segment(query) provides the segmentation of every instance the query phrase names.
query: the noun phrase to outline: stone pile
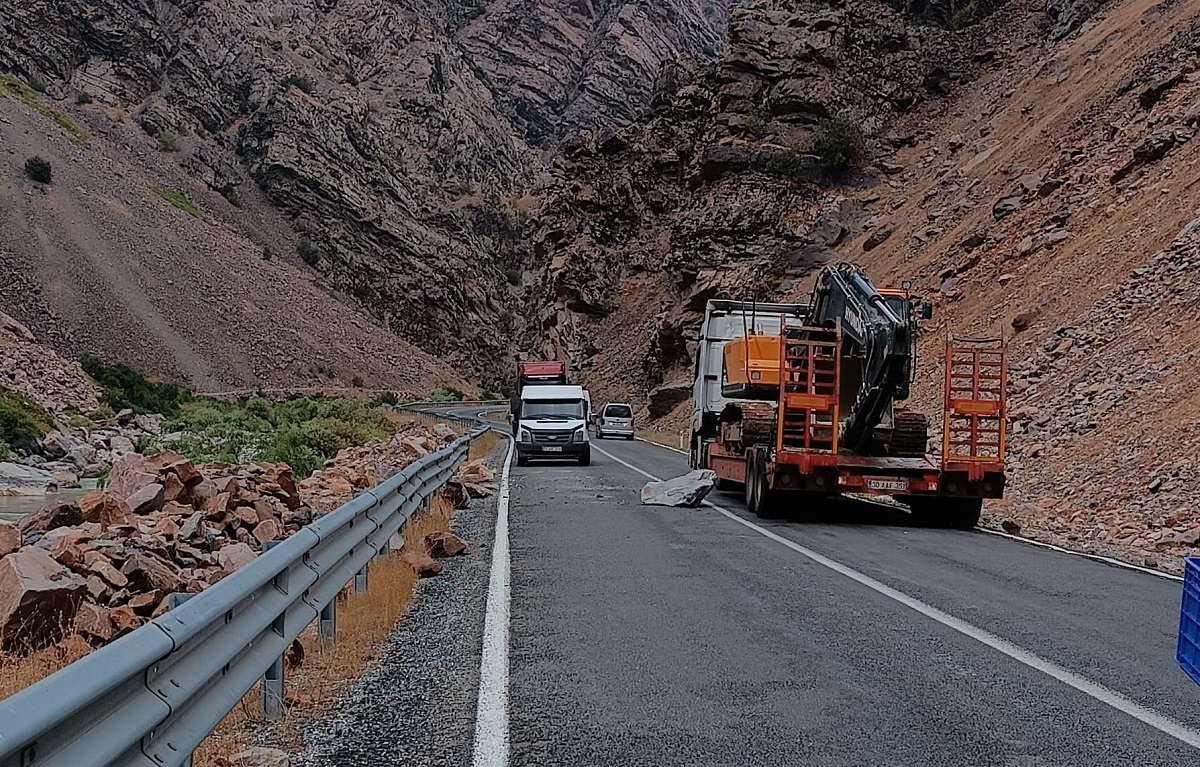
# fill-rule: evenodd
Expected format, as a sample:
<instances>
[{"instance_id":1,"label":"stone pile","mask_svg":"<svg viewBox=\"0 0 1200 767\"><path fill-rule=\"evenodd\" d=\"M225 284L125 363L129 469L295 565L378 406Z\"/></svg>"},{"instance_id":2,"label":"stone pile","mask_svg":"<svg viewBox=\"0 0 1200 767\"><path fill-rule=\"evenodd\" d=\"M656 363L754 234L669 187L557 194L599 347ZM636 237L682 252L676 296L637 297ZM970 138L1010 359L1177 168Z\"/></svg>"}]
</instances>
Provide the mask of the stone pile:
<instances>
[{"instance_id":1,"label":"stone pile","mask_svg":"<svg viewBox=\"0 0 1200 767\"><path fill-rule=\"evenodd\" d=\"M15 525L0 525L0 650L15 652L51 644L72 630L96 645L110 641L166 611L171 593L197 593L253 560L267 542L285 538L312 520L314 511L302 503L291 469L283 464L209 467L203 472L185 458L169 452L152 457L126 453L115 462L105 487L72 501L54 501Z\"/></svg>"}]
</instances>

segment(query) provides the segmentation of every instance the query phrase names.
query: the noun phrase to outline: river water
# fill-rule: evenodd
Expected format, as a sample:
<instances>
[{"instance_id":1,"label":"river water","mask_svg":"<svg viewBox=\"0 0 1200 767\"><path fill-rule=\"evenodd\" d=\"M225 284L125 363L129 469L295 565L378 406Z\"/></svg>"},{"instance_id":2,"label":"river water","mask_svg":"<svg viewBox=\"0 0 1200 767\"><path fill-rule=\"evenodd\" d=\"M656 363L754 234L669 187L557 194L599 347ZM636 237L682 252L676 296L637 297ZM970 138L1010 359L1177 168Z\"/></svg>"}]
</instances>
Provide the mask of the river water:
<instances>
[{"instance_id":1,"label":"river water","mask_svg":"<svg viewBox=\"0 0 1200 767\"><path fill-rule=\"evenodd\" d=\"M43 494L37 495L0 496L0 521L7 522L15 522L27 515L36 511L46 504L54 500L67 500L80 497L95 488L95 480L85 480L84 484L92 487L62 489L56 493Z\"/></svg>"}]
</instances>

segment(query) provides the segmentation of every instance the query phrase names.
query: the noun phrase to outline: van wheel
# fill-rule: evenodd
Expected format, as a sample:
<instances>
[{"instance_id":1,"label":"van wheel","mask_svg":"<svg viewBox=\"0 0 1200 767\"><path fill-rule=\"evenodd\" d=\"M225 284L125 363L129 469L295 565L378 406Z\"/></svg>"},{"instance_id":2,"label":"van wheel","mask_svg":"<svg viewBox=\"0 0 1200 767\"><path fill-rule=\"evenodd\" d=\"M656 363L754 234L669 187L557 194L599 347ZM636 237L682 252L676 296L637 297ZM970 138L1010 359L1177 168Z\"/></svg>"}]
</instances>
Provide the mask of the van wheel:
<instances>
[{"instance_id":1,"label":"van wheel","mask_svg":"<svg viewBox=\"0 0 1200 767\"><path fill-rule=\"evenodd\" d=\"M578 461L579 465L584 466L590 466L590 451L584 453L579 457Z\"/></svg>"},{"instance_id":2,"label":"van wheel","mask_svg":"<svg viewBox=\"0 0 1200 767\"><path fill-rule=\"evenodd\" d=\"M519 467L527 466L529 461L530 460L526 457L519 454L518 453L516 462Z\"/></svg>"},{"instance_id":3,"label":"van wheel","mask_svg":"<svg viewBox=\"0 0 1200 767\"><path fill-rule=\"evenodd\" d=\"M635 438L635 436L633 435L627 435L626 438L627 441L633 441Z\"/></svg>"}]
</instances>

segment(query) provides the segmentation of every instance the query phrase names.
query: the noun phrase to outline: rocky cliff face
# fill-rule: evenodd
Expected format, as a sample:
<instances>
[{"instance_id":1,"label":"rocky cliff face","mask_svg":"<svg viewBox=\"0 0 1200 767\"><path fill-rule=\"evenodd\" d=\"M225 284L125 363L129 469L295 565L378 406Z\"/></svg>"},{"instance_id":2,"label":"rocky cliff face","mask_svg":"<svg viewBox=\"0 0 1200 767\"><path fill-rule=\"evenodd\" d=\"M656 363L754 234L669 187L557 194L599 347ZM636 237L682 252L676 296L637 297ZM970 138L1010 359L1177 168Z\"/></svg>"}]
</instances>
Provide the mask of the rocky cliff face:
<instances>
[{"instance_id":1,"label":"rocky cliff face","mask_svg":"<svg viewBox=\"0 0 1200 767\"><path fill-rule=\"evenodd\" d=\"M521 266L514 255L525 195L535 182L539 150L566 129L632 120L645 106L649 82L664 59L710 57L720 48L727 0L678 0L655 4L560 0L529 2L447 0L246 2L242 0L175 0L150 5L132 0L92 0L83 4L26 0L0 8L0 69L27 78L70 112L75 97L115 119L129 118L193 175L231 199L260 192L292 222L303 257L327 276L330 286L357 299L393 331L437 354L456 354L472 373L506 354L512 341L496 331L515 297Z\"/></svg>"},{"instance_id":2,"label":"rocky cliff face","mask_svg":"<svg viewBox=\"0 0 1200 767\"><path fill-rule=\"evenodd\" d=\"M667 385L653 400L652 415L661 415L690 387L691 335L709 297L752 295L763 299L784 292L815 266L834 257L832 249L870 222L862 200L820 185L807 150L815 127L837 117L876 135L893 116L912 107L921 97L926 66L921 33L883 3L825 4L768 1L730 11L728 50L717 63L692 72L678 66L664 71L652 100L657 112L648 124L620 132L592 132L568 142L555 162L556 185L544 201L533 256L542 276L528 303L543 308L529 334L531 344L544 343L543 352L566 354L594 388L641 400L654 388Z\"/></svg>"}]
</instances>

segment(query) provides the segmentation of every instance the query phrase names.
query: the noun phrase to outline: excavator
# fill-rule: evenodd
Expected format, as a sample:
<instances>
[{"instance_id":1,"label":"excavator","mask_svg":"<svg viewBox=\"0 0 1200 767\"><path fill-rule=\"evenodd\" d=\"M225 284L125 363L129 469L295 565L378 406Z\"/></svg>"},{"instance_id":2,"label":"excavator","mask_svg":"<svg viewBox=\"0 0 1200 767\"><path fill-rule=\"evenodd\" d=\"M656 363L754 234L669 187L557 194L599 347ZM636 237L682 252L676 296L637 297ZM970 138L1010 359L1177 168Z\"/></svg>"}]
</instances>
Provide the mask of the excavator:
<instances>
[{"instance_id":1,"label":"excavator","mask_svg":"<svg viewBox=\"0 0 1200 767\"><path fill-rule=\"evenodd\" d=\"M824 495L848 492L894 495L922 513L961 526L974 526L984 497L1000 497L1003 488L1004 388L1007 360L1002 339L947 339L944 446L939 456L928 454L928 417L897 405L908 398L915 378L919 323L932 317L931 304L912 298L908 288L876 289L860 266L841 262L820 270L807 306L710 300L702 330L693 398L692 465L716 470L720 489L744 486L752 512L768 515L787 503L782 490L806 490Z\"/></svg>"}]
</instances>

